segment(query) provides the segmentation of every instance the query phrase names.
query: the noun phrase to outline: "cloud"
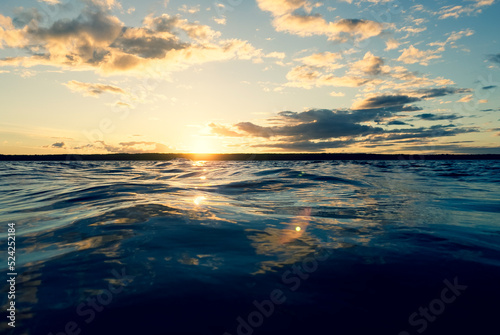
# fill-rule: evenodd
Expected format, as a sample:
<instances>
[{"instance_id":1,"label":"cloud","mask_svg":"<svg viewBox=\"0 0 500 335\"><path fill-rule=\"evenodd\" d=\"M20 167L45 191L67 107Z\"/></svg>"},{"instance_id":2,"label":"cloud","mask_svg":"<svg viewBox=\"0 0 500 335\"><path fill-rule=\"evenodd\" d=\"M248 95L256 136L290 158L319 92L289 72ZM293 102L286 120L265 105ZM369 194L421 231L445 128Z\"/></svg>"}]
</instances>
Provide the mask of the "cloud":
<instances>
[{"instance_id":1,"label":"cloud","mask_svg":"<svg viewBox=\"0 0 500 335\"><path fill-rule=\"evenodd\" d=\"M218 17L213 17L214 22L220 25L226 25L227 23L227 19L226 17L222 17L216 18Z\"/></svg>"},{"instance_id":2,"label":"cloud","mask_svg":"<svg viewBox=\"0 0 500 335\"><path fill-rule=\"evenodd\" d=\"M115 104L115 106L121 107L132 108L130 109L134 108L134 106L128 103L120 101L117 101Z\"/></svg>"},{"instance_id":3,"label":"cloud","mask_svg":"<svg viewBox=\"0 0 500 335\"><path fill-rule=\"evenodd\" d=\"M428 50L424 51L416 48L411 44L408 48L403 50L402 53L397 60L402 62L406 64L411 64L418 63L422 65L427 66L430 60L435 59L441 58L441 55L436 54L441 51L441 49L435 50Z\"/></svg>"},{"instance_id":4,"label":"cloud","mask_svg":"<svg viewBox=\"0 0 500 335\"><path fill-rule=\"evenodd\" d=\"M319 53L312 54L308 56L296 59L296 61L300 61L305 65L310 67L323 69L334 70L345 66L336 62L343 57L338 53L326 52L321 52Z\"/></svg>"},{"instance_id":5,"label":"cloud","mask_svg":"<svg viewBox=\"0 0 500 335\"><path fill-rule=\"evenodd\" d=\"M96 141L92 148L104 150L110 153L170 153L176 150L164 144L157 142L143 141L139 141L121 142L117 145L111 145L107 144L103 141Z\"/></svg>"},{"instance_id":6,"label":"cloud","mask_svg":"<svg viewBox=\"0 0 500 335\"><path fill-rule=\"evenodd\" d=\"M266 120L270 125L261 125L250 122L241 122L231 126L218 125L213 123L209 125L213 133L222 136L239 136L243 141L246 137L251 147L267 148L285 151L317 151L354 146L368 146L375 143L379 146L396 144L406 140L416 142L427 141L440 137L450 137L459 134L479 131L475 128L457 127L451 124L445 125L435 125L430 127L386 129L380 126L372 126L372 122L381 123L386 119L394 117L396 112L403 107L405 102L413 101L411 97L400 97L392 98L384 97L384 99L372 99L371 109L346 110L313 109L301 112L282 111L277 116ZM407 123L395 120L390 120L387 125L407 125ZM382 106L389 106L388 109L378 108Z\"/></svg>"},{"instance_id":7,"label":"cloud","mask_svg":"<svg viewBox=\"0 0 500 335\"><path fill-rule=\"evenodd\" d=\"M263 55L261 50L256 49L246 41L234 39L220 39L221 33L216 31L205 25L190 22L177 16L162 15L158 16L148 15L143 22L143 27L128 27L115 16L111 15L109 9L113 7L119 7L119 3L111 0L101 1L85 0L86 6L76 18L63 18L50 22L43 21L40 13L35 9L18 11L14 19L0 15L0 46L25 50L29 55L0 59L0 66L18 66L29 67L37 65L54 66L67 69L90 70L105 74L128 73L142 76L146 74L181 70L193 65L209 62L233 59L242 59L259 61Z\"/></svg>"},{"instance_id":8,"label":"cloud","mask_svg":"<svg viewBox=\"0 0 500 335\"><path fill-rule=\"evenodd\" d=\"M401 111L406 109L405 105L421 100L420 98L412 97L405 95L381 95L367 98L361 101L358 101L353 104L352 108L356 110L369 109L382 109L382 108Z\"/></svg>"},{"instance_id":9,"label":"cloud","mask_svg":"<svg viewBox=\"0 0 500 335\"><path fill-rule=\"evenodd\" d=\"M221 125L213 123L210 123L209 126L210 127L212 132L219 135L229 137L238 137L245 136L242 134L232 130L228 127Z\"/></svg>"},{"instance_id":10,"label":"cloud","mask_svg":"<svg viewBox=\"0 0 500 335\"><path fill-rule=\"evenodd\" d=\"M147 27L156 32L166 33L170 36L175 36L176 31L184 31L189 37L198 41L210 41L218 37L222 34L213 30L209 26L196 23L191 23L184 19L180 19L177 15L173 17L167 14L163 14L158 17L148 16L144 21Z\"/></svg>"},{"instance_id":11,"label":"cloud","mask_svg":"<svg viewBox=\"0 0 500 335\"><path fill-rule=\"evenodd\" d=\"M500 53L498 54L492 54L488 55L487 59L491 62L493 62L499 64L500 64Z\"/></svg>"},{"instance_id":12,"label":"cloud","mask_svg":"<svg viewBox=\"0 0 500 335\"><path fill-rule=\"evenodd\" d=\"M263 126L257 125L251 122L241 122L234 125L241 135L250 137L273 138L278 138L287 137L288 140L297 141L322 140L347 136L356 136L374 133L383 129L365 125L361 125L360 122L367 121L376 117L377 113L369 113L340 110L324 110L311 110L299 113L293 112L279 112L277 121L281 124L277 126ZM211 124L212 130L221 135L219 128Z\"/></svg>"},{"instance_id":13,"label":"cloud","mask_svg":"<svg viewBox=\"0 0 500 335\"><path fill-rule=\"evenodd\" d=\"M471 127L467 128L459 128L452 124L442 126L444 125L435 125L428 128L420 127L421 128L403 129L395 129L386 131L384 134L376 136L371 137L368 141L373 143L382 141L383 142L389 141L412 140L428 139L442 137L447 137L454 136L459 134L476 132L480 131L476 128Z\"/></svg>"},{"instance_id":14,"label":"cloud","mask_svg":"<svg viewBox=\"0 0 500 335\"><path fill-rule=\"evenodd\" d=\"M448 120L453 120L458 119L464 117L454 114L441 115L430 113L424 113L422 114L416 115L416 117L420 118L420 119L429 121Z\"/></svg>"},{"instance_id":15,"label":"cloud","mask_svg":"<svg viewBox=\"0 0 500 335\"><path fill-rule=\"evenodd\" d=\"M371 52L367 52L364 56L363 59L354 63L351 68L352 69L359 71L367 75L377 75L382 73L382 66L384 65L384 61L379 57L374 56Z\"/></svg>"},{"instance_id":16,"label":"cloud","mask_svg":"<svg viewBox=\"0 0 500 335\"><path fill-rule=\"evenodd\" d=\"M64 142L57 142L55 143L54 143L50 146L53 148L64 148L65 144Z\"/></svg>"},{"instance_id":17,"label":"cloud","mask_svg":"<svg viewBox=\"0 0 500 335\"><path fill-rule=\"evenodd\" d=\"M444 96L453 94L466 93L473 91L470 89L464 89L449 87L443 87L439 88L435 88L421 89L416 92L421 95L421 98L431 98Z\"/></svg>"},{"instance_id":18,"label":"cloud","mask_svg":"<svg viewBox=\"0 0 500 335\"><path fill-rule=\"evenodd\" d=\"M274 58L282 60L286 57L286 54L283 52L271 52L271 53L264 55L264 57L269 58Z\"/></svg>"},{"instance_id":19,"label":"cloud","mask_svg":"<svg viewBox=\"0 0 500 335\"><path fill-rule=\"evenodd\" d=\"M407 123L399 120L393 120L391 121L390 121L386 124L389 125L407 125Z\"/></svg>"},{"instance_id":20,"label":"cloud","mask_svg":"<svg viewBox=\"0 0 500 335\"><path fill-rule=\"evenodd\" d=\"M382 31L382 25L374 21L358 19L342 19L336 22L328 22L319 16L305 15L288 15L275 18L274 25L277 31L284 31L301 36L326 35L330 41L336 41L345 42L349 39L363 40L372 37L380 35Z\"/></svg>"},{"instance_id":21,"label":"cloud","mask_svg":"<svg viewBox=\"0 0 500 335\"><path fill-rule=\"evenodd\" d=\"M175 35L165 37L164 34L161 38L154 33L144 29L130 28L124 28L121 35L113 41L113 42L110 46L118 49L125 53L143 58L149 59L153 58L158 59L164 58L167 54L169 52L173 50L180 50L189 47L189 44L181 42Z\"/></svg>"},{"instance_id":22,"label":"cloud","mask_svg":"<svg viewBox=\"0 0 500 335\"><path fill-rule=\"evenodd\" d=\"M376 90L380 92L387 91L393 92L406 91L410 89L417 90L434 89L436 95L440 90L435 86L447 86L455 84L451 80L440 77L431 79L424 75L420 76L402 66L391 66L385 65L384 59L375 55L371 52L365 53L361 59L355 60L351 55L348 63L339 61L346 57L338 53L324 52L313 54L293 60L301 63L291 68L286 76L288 82L282 86L309 89L316 87L330 86L337 87L356 87L365 86L365 91L367 92ZM337 69L345 69L343 74L338 74ZM415 95L421 96L423 94L413 93Z\"/></svg>"},{"instance_id":23,"label":"cloud","mask_svg":"<svg viewBox=\"0 0 500 335\"><path fill-rule=\"evenodd\" d=\"M336 97L341 97L345 96L345 93L341 92L337 92L333 91L332 92L328 94L331 96Z\"/></svg>"},{"instance_id":24,"label":"cloud","mask_svg":"<svg viewBox=\"0 0 500 335\"><path fill-rule=\"evenodd\" d=\"M122 89L116 86L103 84L87 83L81 82L73 80L63 84L66 86L73 92L79 92L86 96L90 96L97 97L102 94L107 92L108 93L124 95L127 95L128 93Z\"/></svg>"},{"instance_id":25,"label":"cloud","mask_svg":"<svg viewBox=\"0 0 500 335\"><path fill-rule=\"evenodd\" d=\"M469 95L467 95L458 100L458 102L462 102L466 103L472 101L473 97L473 95L471 94Z\"/></svg>"},{"instance_id":26,"label":"cloud","mask_svg":"<svg viewBox=\"0 0 500 335\"><path fill-rule=\"evenodd\" d=\"M329 40L336 41L345 41L353 38L359 40L363 40L371 37L381 35L384 26L376 21L357 19L341 19L335 22L326 21L323 17L318 14L311 13L316 4L305 0L257 0L260 9L271 13L273 17L273 25L277 31L282 31L301 36L323 35L327 36Z\"/></svg>"},{"instance_id":27,"label":"cloud","mask_svg":"<svg viewBox=\"0 0 500 335\"><path fill-rule=\"evenodd\" d=\"M454 18L456 19L463 15L469 15L478 14L482 12L483 7L492 5L494 2L494 0L470 0L474 3L466 6L457 5L453 5L441 7L439 11L433 14L439 15L439 19Z\"/></svg>"},{"instance_id":28,"label":"cloud","mask_svg":"<svg viewBox=\"0 0 500 335\"><path fill-rule=\"evenodd\" d=\"M483 90L487 90L494 89L498 87L497 85L490 85L482 87Z\"/></svg>"},{"instance_id":29,"label":"cloud","mask_svg":"<svg viewBox=\"0 0 500 335\"><path fill-rule=\"evenodd\" d=\"M391 50L396 49L399 47L400 43L396 40L393 38L386 40L386 48L383 50L387 51Z\"/></svg>"},{"instance_id":30,"label":"cloud","mask_svg":"<svg viewBox=\"0 0 500 335\"><path fill-rule=\"evenodd\" d=\"M192 6L188 6L185 4L182 5L182 6L177 9L181 12L192 14L194 14L200 11L200 5Z\"/></svg>"},{"instance_id":31,"label":"cloud","mask_svg":"<svg viewBox=\"0 0 500 335\"><path fill-rule=\"evenodd\" d=\"M464 29L466 30L458 31L454 31L450 33L448 38L443 42L436 42L430 43L427 45L432 46L438 46L440 47L439 51L444 51L444 47L449 44L453 47L451 48L455 47L455 42L465 36L472 36L474 33L474 31L470 29Z\"/></svg>"},{"instance_id":32,"label":"cloud","mask_svg":"<svg viewBox=\"0 0 500 335\"><path fill-rule=\"evenodd\" d=\"M83 2L84 2L91 6L98 8L102 10L111 10L111 9L116 7L117 8L122 9L121 3L117 0L83 0Z\"/></svg>"},{"instance_id":33,"label":"cloud","mask_svg":"<svg viewBox=\"0 0 500 335\"><path fill-rule=\"evenodd\" d=\"M324 73L320 71L327 68L326 66L322 67L316 66L301 65L293 68L287 73L286 77L289 82L284 86L292 87L311 88L315 86L318 87L326 86L347 87L358 87L364 85L371 80L358 76L352 75L336 76L328 71Z\"/></svg>"},{"instance_id":34,"label":"cloud","mask_svg":"<svg viewBox=\"0 0 500 335\"><path fill-rule=\"evenodd\" d=\"M250 122L242 122L235 125L236 128L246 133L251 136L268 138L273 136L274 132L273 128L256 125Z\"/></svg>"},{"instance_id":35,"label":"cloud","mask_svg":"<svg viewBox=\"0 0 500 335\"><path fill-rule=\"evenodd\" d=\"M53 5L60 4L60 1L58 0L37 0L37 1L42 3L46 3L50 5Z\"/></svg>"}]
</instances>

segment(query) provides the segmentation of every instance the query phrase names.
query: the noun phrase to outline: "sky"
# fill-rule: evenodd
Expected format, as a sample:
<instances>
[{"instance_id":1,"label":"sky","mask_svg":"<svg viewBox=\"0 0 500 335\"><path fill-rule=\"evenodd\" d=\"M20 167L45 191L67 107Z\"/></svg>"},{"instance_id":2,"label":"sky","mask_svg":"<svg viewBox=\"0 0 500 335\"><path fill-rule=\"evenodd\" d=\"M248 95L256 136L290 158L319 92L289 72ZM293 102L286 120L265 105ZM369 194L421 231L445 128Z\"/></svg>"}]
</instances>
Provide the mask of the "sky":
<instances>
[{"instance_id":1,"label":"sky","mask_svg":"<svg viewBox=\"0 0 500 335\"><path fill-rule=\"evenodd\" d=\"M466 153L476 154L500 153L500 87L499 0L429 1L354 0L323 1L305 0L136 1L126 0L3 0L0 6L0 154L73 154L163 152L235 153L266 152Z\"/></svg>"}]
</instances>

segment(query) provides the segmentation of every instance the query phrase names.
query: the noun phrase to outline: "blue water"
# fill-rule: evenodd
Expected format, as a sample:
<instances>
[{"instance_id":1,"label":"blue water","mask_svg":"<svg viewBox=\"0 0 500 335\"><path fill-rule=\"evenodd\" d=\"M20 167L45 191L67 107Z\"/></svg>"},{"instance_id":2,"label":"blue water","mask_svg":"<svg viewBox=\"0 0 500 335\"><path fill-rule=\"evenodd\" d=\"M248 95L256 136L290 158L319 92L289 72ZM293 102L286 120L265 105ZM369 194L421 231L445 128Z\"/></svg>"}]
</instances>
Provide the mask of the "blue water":
<instances>
[{"instance_id":1,"label":"blue water","mask_svg":"<svg viewBox=\"0 0 500 335\"><path fill-rule=\"evenodd\" d=\"M2 280L0 333L5 334L299 334L496 334L500 332L498 317L500 310L500 161L360 161L338 162L198 162L175 160L167 162L0 162L0 212L1 276L7 279L7 223L16 223L16 328L8 327L6 315L8 285Z\"/></svg>"}]
</instances>

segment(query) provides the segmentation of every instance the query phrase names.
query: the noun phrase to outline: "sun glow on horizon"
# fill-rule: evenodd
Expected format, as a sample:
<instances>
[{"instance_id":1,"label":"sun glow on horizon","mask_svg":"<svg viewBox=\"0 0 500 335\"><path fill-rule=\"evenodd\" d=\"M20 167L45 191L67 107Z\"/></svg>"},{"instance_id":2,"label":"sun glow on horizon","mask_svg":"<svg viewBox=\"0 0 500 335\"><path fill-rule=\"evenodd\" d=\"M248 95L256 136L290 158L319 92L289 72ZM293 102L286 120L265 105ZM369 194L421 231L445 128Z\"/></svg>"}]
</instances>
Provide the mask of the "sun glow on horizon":
<instances>
[{"instance_id":1,"label":"sun glow on horizon","mask_svg":"<svg viewBox=\"0 0 500 335\"><path fill-rule=\"evenodd\" d=\"M199 136L201 137L196 137L194 141L193 141L190 149L189 152L195 154L203 154L216 153L216 149L215 151L214 148L211 138L207 136L203 136L203 137Z\"/></svg>"}]
</instances>

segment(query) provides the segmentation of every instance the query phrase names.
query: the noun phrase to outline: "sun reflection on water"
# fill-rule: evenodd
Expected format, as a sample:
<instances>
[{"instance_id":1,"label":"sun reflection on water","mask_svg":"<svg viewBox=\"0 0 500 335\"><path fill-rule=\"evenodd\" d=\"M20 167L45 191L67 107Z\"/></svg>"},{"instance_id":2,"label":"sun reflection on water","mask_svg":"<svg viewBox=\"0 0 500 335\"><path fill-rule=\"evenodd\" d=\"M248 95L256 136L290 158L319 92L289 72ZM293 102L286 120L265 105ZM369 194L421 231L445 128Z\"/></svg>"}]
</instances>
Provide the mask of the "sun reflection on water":
<instances>
[{"instance_id":1,"label":"sun reflection on water","mask_svg":"<svg viewBox=\"0 0 500 335\"><path fill-rule=\"evenodd\" d=\"M199 205L207 198L204 196L198 196L196 197L195 197L193 201L195 205Z\"/></svg>"}]
</instances>

